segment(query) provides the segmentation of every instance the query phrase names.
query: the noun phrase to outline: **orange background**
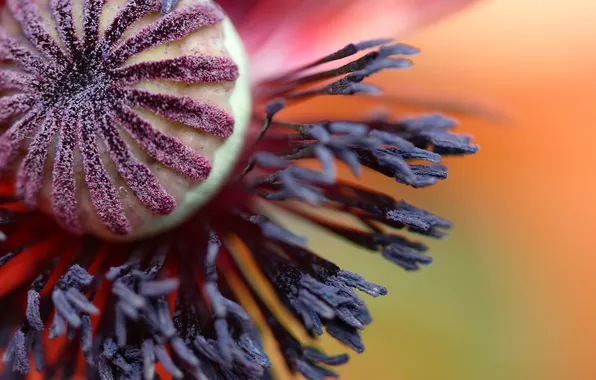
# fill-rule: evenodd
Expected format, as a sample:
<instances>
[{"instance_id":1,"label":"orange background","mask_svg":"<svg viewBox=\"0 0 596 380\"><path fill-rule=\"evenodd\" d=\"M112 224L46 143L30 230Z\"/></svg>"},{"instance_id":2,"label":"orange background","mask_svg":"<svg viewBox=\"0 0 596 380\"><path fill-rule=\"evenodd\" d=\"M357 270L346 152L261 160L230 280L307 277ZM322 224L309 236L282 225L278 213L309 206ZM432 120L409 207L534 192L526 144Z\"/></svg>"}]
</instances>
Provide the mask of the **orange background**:
<instances>
[{"instance_id":1,"label":"orange background","mask_svg":"<svg viewBox=\"0 0 596 380\"><path fill-rule=\"evenodd\" d=\"M596 380L596 251L592 235L596 201L593 185L596 168L596 72L596 1L590 0L489 0L415 33L399 38L423 49L412 71L387 74L376 80L392 95L412 94L454 102L479 104L502 112L507 120L499 122L463 117L461 131L473 134L482 151L477 156L449 160L450 179L432 189L412 191L397 187L389 180L381 179L374 185L456 222L449 240L431 243L435 264L416 273L406 273L376 257L315 234L312 243L345 268L363 273L369 280L387 285L389 296L369 301L375 321L364 334L367 351L341 370L344 379L468 380L513 379ZM330 342L326 346L331 352L342 352L342 346Z\"/></svg>"}]
</instances>

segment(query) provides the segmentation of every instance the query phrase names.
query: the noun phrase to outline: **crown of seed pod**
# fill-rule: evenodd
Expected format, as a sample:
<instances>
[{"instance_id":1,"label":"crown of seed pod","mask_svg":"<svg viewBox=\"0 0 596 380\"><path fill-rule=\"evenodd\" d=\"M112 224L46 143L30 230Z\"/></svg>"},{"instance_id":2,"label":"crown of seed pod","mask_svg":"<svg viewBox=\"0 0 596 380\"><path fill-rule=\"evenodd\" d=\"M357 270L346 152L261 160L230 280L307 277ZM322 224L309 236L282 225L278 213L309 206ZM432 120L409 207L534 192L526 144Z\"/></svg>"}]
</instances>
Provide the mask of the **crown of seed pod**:
<instances>
[{"instance_id":1,"label":"crown of seed pod","mask_svg":"<svg viewBox=\"0 0 596 380\"><path fill-rule=\"evenodd\" d=\"M125 236L133 238L172 226L207 199L226 175L234 162L247 125L250 109L250 85L239 73L245 70L241 41L221 9L210 1L180 1L180 12L164 16L157 11L170 4L143 0L88 0L84 9L82 3L65 0L37 1L10 0L2 13L0 39L3 43L0 58L13 58L0 73L0 91L12 92L0 100L0 128L7 129L0 139L0 171L14 177L17 193L31 209L38 208L51 215L65 228L74 233L90 233L106 237Z\"/></svg>"}]
</instances>

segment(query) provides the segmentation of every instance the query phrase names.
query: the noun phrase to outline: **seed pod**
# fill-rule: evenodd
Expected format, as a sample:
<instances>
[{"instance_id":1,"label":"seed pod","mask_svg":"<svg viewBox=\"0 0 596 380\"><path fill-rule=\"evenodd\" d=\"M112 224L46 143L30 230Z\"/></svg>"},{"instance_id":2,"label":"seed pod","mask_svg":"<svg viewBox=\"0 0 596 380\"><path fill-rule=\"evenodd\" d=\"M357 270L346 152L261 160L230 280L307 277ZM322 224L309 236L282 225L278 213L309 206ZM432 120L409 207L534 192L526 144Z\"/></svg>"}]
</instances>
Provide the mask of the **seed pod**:
<instances>
[{"instance_id":1,"label":"seed pod","mask_svg":"<svg viewBox=\"0 0 596 380\"><path fill-rule=\"evenodd\" d=\"M65 228L74 233L87 233L105 237L131 239L161 231L177 224L212 195L228 174L238 155L250 114L250 92L242 43L222 10L210 0L182 0L164 16L162 0L9 0L0 17L0 175L14 178L17 193L31 209L39 209L51 215Z\"/></svg>"}]
</instances>

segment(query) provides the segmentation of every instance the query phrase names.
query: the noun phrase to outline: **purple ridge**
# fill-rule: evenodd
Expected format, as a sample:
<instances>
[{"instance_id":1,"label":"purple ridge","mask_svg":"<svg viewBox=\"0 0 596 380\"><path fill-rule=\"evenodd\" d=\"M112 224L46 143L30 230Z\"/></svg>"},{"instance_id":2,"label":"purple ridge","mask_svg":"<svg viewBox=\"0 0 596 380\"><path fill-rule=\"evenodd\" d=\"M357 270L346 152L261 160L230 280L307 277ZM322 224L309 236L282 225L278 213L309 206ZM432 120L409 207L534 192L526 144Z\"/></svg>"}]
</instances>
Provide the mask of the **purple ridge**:
<instances>
[{"instance_id":1,"label":"purple ridge","mask_svg":"<svg viewBox=\"0 0 596 380\"><path fill-rule=\"evenodd\" d=\"M149 26L143 29L127 40L121 45L113 51L107 61L115 65L121 65L129 58L147 49L169 42L177 40L187 35L200 28L215 24L223 20L225 15L215 4L209 3L203 3L201 4L191 5L177 10L161 18Z\"/></svg>"},{"instance_id":2,"label":"purple ridge","mask_svg":"<svg viewBox=\"0 0 596 380\"><path fill-rule=\"evenodd\" d=\"M149 14L160 10L160 0L129 0L125 6L118 13L111 24L109 25L104 34L104 38L103 42L109 47L119 40L127 29L139 20Z\"/></svg>"},{"instance_id":3,"label":"purple ridge","mask_svg":"<svg viewBox=\"0 0 596 380\"><path fill-rule=\"evenodd\" d=\"M30 95L26 94L18 94L0 98L0 124L7 122L11 118L16 116L28 110L34 102L34 98Z\"/></svg>"},{"instance_id":4,"label":"purple ridge","mask_svg":"<svg viewBox=\"0 0 596 380\"><path fill-rule=\"evenodd\" d=\"M0 71L0 91L21 90L25 90L29 85L35 81L35 80L32 76L25 74L19 72L6 70L7 71Z\"/></svg>"},{"instance_id":5,"label":"purple ridge","mask_svg":"<svg viewBox=\"0 0 596 380\"><path fill-rule=\"evenodd\" d=\"M103 117L99 120L100 134L105 142L111 157L118 171L126 183L134 192L141 202L154 213L160 215L170 214L176 206L176 202L159 183L154 175L147 166L137 160L131 153L129 148L115 127Z\"/></svg>"},{"instance_id":6,"label":"purple ridge","mask_svg":"<svg viewBox=\"0 0 596 380\"><path fill-rule=\"evenodd\" d=\"M7 35L7 33L0 26L0 58L7 60L17 61L27 73L56 77L57 70L49 65L40 57L35 55L27 49L19 45L17 41Z\"/></svg>"},{"instance_id":7,"label":"purple ridge","mask_svg":"<svg viewBox=\"0 0 596 380\"><path fill-rule=\"evenodd\" d=\"M21 25L24 34L27 38L36 48L39 51L55 63L59 65L65 65L68 60L60 46L50 35L40 22L40 18L35 1L31 0L8 0L7 4L14 16Z\"/></svg>"},{"instance_id":8,"label":"purple ridge","mask_svg":"<svg viewBox=\"0 0 596 380\"><path fill-rule=\"evenodd\" d=\"M59 36L66 48L72 58L77 57L81 50L80 42L76 33L72 11L72 0L50 0L50 4L55 21L56 19L57 31Z\"/></svg>"},{"instance_id":9,"label":"purple ridge","mask_svg":"<svg viewBox=\"0 0 596 380\"><path fill-rule=\"evenodd\" d=\"M61 226L71 232L79 234L83 233L83 227L80 221L77 211L77 203L74 172L74 150L76 142L75 138L74 124L78 121L72 116L72 111L68 110L63 117L59 119L60 132L56 152L53 171L53 182L52 205L53 213L56 219Z\"/></svg>"},{"instance_id":10,"label":"purple ridge","mask_svg":"<svg viewBox=\"0 0 596 380\"><path fill-rule=\"evenodd\" d=\"M0 97L0 123L12 123L0 136L0 170L11 170L26 140L31 141L16 174L17 195L29 206L37 207L39 193L43 185L45 164L54 139L58 141L52 172L52 210L60 225L71 232L82 233L84 229L78 215L77 198L81 184L74 178L79 169L78 160L80 156L86 184L90 192L92 202L101 222L112 232L126 235L131 229L113 181L99 154L97 143L103 141L120 176L144 206L157 215L170 214L176 206L175 200L158 181L149 166L138 160L120 134L126 131L152 159L194 180L206 180L211 170L210 161L179 140L163 134L137 115L127 106L144 108L170 120L183 123L219 137L230 137L234 123L233 117L220 108L187 97L152 93L123 87L144 80L166 80L190 83L232 82L238 78L238 69L232 60L224 57L187 56L121 67L128 57L160 44L180 39L198 29L221 21L225 15L216 5L201 3L178 10L158 19L117 46L127 30L146 15L159 12L163 3L159 0L129 0L100 36L100 17L107 0L84 0L81 33L76 30L72 0L48 0L51 16L55 19L58 39L54 39L44 27L35 0L8 0L8 9L21 26L23 35L35 46L31 51L24 47L9 33L0 27L0 60L14 62L19 71L0 68L0 91L16 91Z\"/></svg>"},{"instance_id":11,"label":"purple ridge","mask_svg":"<svg viewBox=\"0 0 596 380\"><path fill-rule=\"evenodd\" d=\"M216 136L227 138L231 135L233 131L234 121L233 117L218 107L187 97L150 93L150 92L128 88L124 90L127 101L133 107L139 107L150 110L158 115L173 121L179 122L197 129L207 132Z\"/></svg>"},{"instance_id":12,"label":"purple ridge","mask_svg":"<svg viewBox=\"0 0 596 380\"><path fill-rule=\"evenodd\" d=\"M17 195L23 198L26 205L33 208L37 205L37 197L42 185L44 166L48 153L48 148L53 139L58 128L54 112L56 111L50 110L42 124L39 132L33 141L26 156L21 165L17 174L16 185Z\"/></svg>"},{"instance_id":13,"label":"purple ridge","mask_svg":"<svg viewBox=\"0 0 596 380\"><path fill-rule=\"evenodd\" d=\"M211 83L236 80L239 76L238 67L231 59L223 57L203 56L184 56L160 61L144 62L114 70L122 84L133 84L145 80L166 80L180 82L184 82L188 84L200 82L207 83Z\"/></svg>"},{"instance_id":14,"label":"purple ridge","mask_svg":"<svg viewBox=\"0 0 596 380\"><path fill-rule=\"evenodd\" d=\"M211 169L211 165L207 159L197 153L192 149L183 144L177 139L166 135L155 129L128 107L124 107L116 110L110 115L114 122L120 124L134 139L150 157L167 166L195 180L201 180L207 178Z\"/></svg>"},{"instance_id":15,"label":"purple ridge","mask_svg":"<svg viewBox=\"0 0 596 380\"><path fill-rule=\"evenodd\" d=\"M101 13L107 0L85 0L84 4L83 17L84 46L87 49L94 48L98 41L99 35L99 26Z\"/></svg>"},{"instance_id":16,"label":"purple ridge","mask_svg":"<svg viewBox=\"0 0 596 380\"><path fill-rule=\"evenodd\" d=\"M76 132L86 180L92 202L102 223L113 233L124 235L131 231L131 227L126 217L118 196L117 191L109 175L102 162L97 148L95 131L96 125L96 119L91 115L82 115L76 125Z\"/></svg>"},{"instance_id":17,"label":"purple ridge","mask_svg":"<svg viewBox=\"0 0 596 380\"><path fill-rule=\"evenodd\" d=\"M23 141L35 128L37 123L41 118L40 112L36 110L37 111L31 111L15 124L0 137L0 171L6 170L13 163L17 156Z\"/></svg>"}]
</instances>

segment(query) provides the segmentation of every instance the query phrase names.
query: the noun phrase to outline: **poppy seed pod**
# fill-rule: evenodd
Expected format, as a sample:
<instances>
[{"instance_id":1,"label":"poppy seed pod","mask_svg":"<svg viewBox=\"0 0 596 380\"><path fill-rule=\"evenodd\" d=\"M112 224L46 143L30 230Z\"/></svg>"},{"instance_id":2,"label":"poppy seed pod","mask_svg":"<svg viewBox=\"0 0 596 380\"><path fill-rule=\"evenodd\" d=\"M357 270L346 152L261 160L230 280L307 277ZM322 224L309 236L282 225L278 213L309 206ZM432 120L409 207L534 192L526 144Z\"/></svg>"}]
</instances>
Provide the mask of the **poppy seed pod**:
<instances>
[{"instance_id":1,"label":"poppy seed pod","mask_svg":"<svg viewBox=\"0 0 596 380\"><path fill-rule=\"evenodd\" d=\"M87 8L67 1L21 2L10 1L3 13L5 56L14 58L2 73L4 91L11 91L2 100L0 120L8 128L1 138L0 169L15 177L17 193L31 209L38 208L53 216L62 227L74 233L88 233L108 238L122 236L132 239L176 225L209 197L225 179L238 156L249 121L251 102L245 54L239 37L221 9L212 2L182 1L181 10L162 17L159 2L127 1L109 1L101 8L102 1L90 1Z\"/></svg>"}]
</instances>

